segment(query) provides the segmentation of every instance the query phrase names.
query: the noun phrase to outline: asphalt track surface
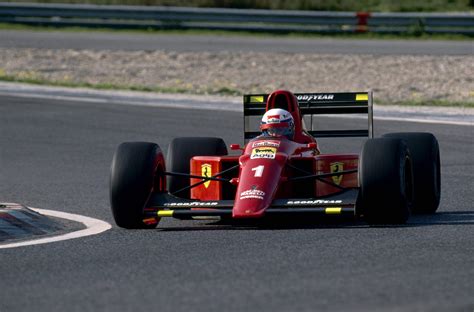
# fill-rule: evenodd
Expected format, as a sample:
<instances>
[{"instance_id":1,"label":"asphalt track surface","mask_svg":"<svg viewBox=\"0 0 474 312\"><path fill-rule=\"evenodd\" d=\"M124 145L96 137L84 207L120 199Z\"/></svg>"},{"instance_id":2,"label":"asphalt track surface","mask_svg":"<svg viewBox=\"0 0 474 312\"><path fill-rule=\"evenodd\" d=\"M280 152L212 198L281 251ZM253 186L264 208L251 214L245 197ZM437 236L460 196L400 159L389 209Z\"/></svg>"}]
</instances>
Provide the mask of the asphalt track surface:
<instances>
[{"instance_id":1,"label":"asphalt track surface","mask_svg":"<svg viewBox=\"0 0 474 312\"><path fill-rule=\"evenodd\" d=\"M474 160L473 127L377 120L375 126L377 135L393 131L430 131L439 138L442 161L442 199L439 211L435 216L413 216L405 227L369 227L363 223L341 222L317 223L287 228L230 227L206 222L164 220L158 230L126 230L115 227L99 235L48 244L1 250L0 255L0 311L150 311L314 311L319 310L402 311L474 311L474 211L473 202ZM240 113L118 105L102 103L63 101L2 96L0 102L1 201L18 202L30 206L85 215L113 223L108 200L108 176L112 156L118 144L124 141L153 141L165 147L173 137L194 135L223 137L228 144L241 142L242 122ZM321 141L323 150L335 152L358 151L361 141ZM323 127L345 122L350 125L358 120L327 119L318 122Z\"/></svg>"},{"instance_id":2,"label":"asphalt track surface","mask_svg":"<svg viewBox=\"0 0 474 312\"><path fill-rule=\"evenodd\" d=\"M168 50L182 52L208 51L212 52L227 51L264 52L340 54L407 55L474 55L474 41L410 40L378 40L311 38L274 37L252 36L206 35L151 34L129 33L93 32L18 31L12 30L0 30L0 48L33 48L66 49L117 50L135 50L139 51Z\"/></svg>"}]
</instances>

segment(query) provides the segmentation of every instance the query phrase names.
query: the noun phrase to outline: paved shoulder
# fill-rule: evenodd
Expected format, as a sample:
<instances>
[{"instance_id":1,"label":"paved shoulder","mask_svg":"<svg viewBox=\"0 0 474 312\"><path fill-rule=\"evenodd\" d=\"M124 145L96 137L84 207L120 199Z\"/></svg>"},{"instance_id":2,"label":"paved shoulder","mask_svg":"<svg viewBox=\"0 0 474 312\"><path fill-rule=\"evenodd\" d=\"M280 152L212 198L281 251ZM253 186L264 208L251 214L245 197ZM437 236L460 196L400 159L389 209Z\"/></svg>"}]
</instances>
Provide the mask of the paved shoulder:
<instances>
[{"instance_id":1,"label":"paved shoulder","mask_svg":"<svg viewBox=\"0 0 474 312\"><path fill-rule=\"evenodd\" d=\"M0 30L0 48L34 48L67 49L123 50L166 50L183 52L208 51L281 52L291 53L352 54L407 55L474 55L474 43L470 41L391 40L370 40L315 38L301 38L250 36L222 36L200 35L154 34L140 34L93 32L28 31Z\"/></svg>"}]
</instances>

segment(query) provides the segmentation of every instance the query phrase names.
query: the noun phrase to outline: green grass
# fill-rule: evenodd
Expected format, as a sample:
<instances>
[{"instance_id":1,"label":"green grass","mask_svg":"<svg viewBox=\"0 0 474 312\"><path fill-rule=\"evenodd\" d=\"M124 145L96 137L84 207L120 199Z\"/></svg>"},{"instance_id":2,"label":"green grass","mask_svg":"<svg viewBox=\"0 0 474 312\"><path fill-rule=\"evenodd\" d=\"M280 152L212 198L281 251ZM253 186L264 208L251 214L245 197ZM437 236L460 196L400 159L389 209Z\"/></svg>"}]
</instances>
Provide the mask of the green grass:
<instances>
[{"instance_id":1,"label":"green grass","mask_svg":"<svg viewBox=\"0 0 474 312\"><path fill-rule=\"evenodd\" d=\"M299 10L340 11L360 11L383 12L435 12L458 11L467 11L474 10L474 0L360 0L356 1L352 0L253 0L16 0L12 1L6 0L9 2L27 2L50 3L81 3L94 4L117 5L156 5L173 6L196 7L209 7L255 9L276 9Z\"/></svg>"},{"instance_id":2,"label":"green grass","mask_svg":"<svg viewBox=\"0 0 474 312\"><path fill-rule=\"evenodd\" d=\"M90 88L102 90L127 90L136 91L151 92L174 93L189 93L187 89L173 88L150 87L146 86L126 85L113 84L107 83L99 83L95 84L84 82L77 82L54 80L50 80L34 77L34 74L30 77L23 75L16 76L12 75L7 75L0 73L0 81L9 82L16 82L32 84L37 85L56 86L76 88Z\"/></svg>"},{"instance_id":3,"label":"green grass","mask_svg":"<svg viewBox=\"0 0 474 312\"><path fill-rule=\"evenodd\" d=\"M34 74L11 75L7 75L0 71L0 81L9 82L17 82L38 85L56 86L76 88L89 88L101 90L121 90L136 91L160 93L199 94L224 95L230 95L239 96L244 94L241 91L233 88L225 87L215 90L210 89L198 92L196 90L188 88L173 88L156 86L152 87L148 86L129 85L105 83L99 83L95 84L84 82L78 82L51 80L44 79L36 77ZM431 100L427 99L400 101L396 102L378 99L376 104L385 105L423 106L461 107L470 108L474 108L474 101L470 102L463 102L440 100Z\"/></svg>"},{"instance_id":4,"label":"green grass","mask_svg":"<svg viewBox=\"0 0 474 312\"><path fill-rule=\"evenodd\" d=\"M415 33L388 34L366 33L343 33L339 34L297 33L287 33L281 34L262 32L234 31L212 30L170 30L148 29L123 29L101 28L75 27L32 26L20 24L0 23L0 30L14 30L37 31L53 31L76 32L102 32L121 33L125 34L130 33L153 35L197 35L230 36L247 36L267 38L272 37L279 38L283 37L292 38L328 38L347 39L402 40L471 40L474 39L470 36L455 34L437 34Z\"/></svg>"},{"instance_id":5,"label":"green grass","mask_svg":"<svg viewBox=\"0 0 474 312\"><path fill-rule=\"evenodd\" d=\"M55 86L75 88L89 88L101 90L117 90L140 91L144 92L167 93L196 94L232 95L242 95L242 93L238 90L227 87L222 87L216 90L210 89L199 91L189 88L180 88L153 86L129 85L123 84L101 83L75 82L64 80L50 80L37 77L33 74L23 73L20 75L7 75L0 71L0 81L7 82L15 82L32 84L36 85Z\"/></svg>"}]
</instances>

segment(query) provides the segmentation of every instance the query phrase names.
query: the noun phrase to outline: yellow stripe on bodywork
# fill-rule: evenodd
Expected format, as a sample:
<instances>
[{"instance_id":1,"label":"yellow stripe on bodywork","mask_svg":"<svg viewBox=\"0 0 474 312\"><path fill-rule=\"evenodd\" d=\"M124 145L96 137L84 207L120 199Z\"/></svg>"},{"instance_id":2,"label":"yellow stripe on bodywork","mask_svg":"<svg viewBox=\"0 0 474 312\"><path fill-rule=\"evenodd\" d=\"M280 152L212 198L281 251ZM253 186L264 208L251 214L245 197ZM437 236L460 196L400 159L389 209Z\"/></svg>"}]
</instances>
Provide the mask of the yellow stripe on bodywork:
<instances>
[{"instance_id":1,"label":"yellow stripe on bodywork","mask_svg":"<svg viewBox=\"0 0 474 312\"><path fill-rule=\"evenodd\" d=\"M329 207L325 209L325 213L328 214L341 214L342 208L340 207Z\"/></svg>"},{"instance_id":2,"label":"yellow stripe on bodywork","mask_svg":"<svg viewBox=\"0 0 474 312\"><path fill-rule=\"evenodd\" d=\"M262 96L250 96L250 103L255 103L253 102L259 103L263 103L264 101L264 97Z\"/></svg>"},{"instance_id":3,"label":"yellow stripe on bodywork","mask_svg":"<svg viewBox=\"0 0 474 312\"><path fill-rule=\"evenodd\" d=\"M368 94L356 94L356 101L368 101Z\"/></svg>"},{"instance_id":4,"label":"yellow stripe on bodywork","mask_svg":"<svg viewBox=\"0 0 474 312\"><path fill-rule=\"evenodd\" d=\"M173 215L174 211L172 210L161 210L157 212L157 216L160 217L173 217Z\"/></svg>"}]
</instances>

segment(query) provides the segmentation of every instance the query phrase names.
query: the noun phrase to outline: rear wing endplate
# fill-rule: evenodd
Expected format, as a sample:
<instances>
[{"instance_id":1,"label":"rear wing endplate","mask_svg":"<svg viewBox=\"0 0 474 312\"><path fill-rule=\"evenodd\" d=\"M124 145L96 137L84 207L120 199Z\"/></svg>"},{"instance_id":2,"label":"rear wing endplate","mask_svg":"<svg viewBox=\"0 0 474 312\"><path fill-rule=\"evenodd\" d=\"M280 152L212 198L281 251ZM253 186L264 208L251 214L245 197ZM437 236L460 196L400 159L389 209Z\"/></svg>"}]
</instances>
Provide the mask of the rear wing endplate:
<instances>
[{"instance_id":1,"label":"rear wing endplate","mask_svg":"<svg viewBox=\"0 0 474 312\"><path fill-rule=\"evenodd\" d=\"M366 137L373 138L373 101L372 92L351 92L349 93L295 93L299 104L301 116L310 115L310 119L311 125L307 132L314 137ZM368 129L344 130L329 130L319 131L313 129L313 116L324 114L367 114L368 118ZM244 112L244 132L246 141L259 135L261 133L255 129L251 129L250 120L250 116L263 116L266 110L266 104L269 94L251 94L243 96Z\"/></svg>"}]
</instances>

